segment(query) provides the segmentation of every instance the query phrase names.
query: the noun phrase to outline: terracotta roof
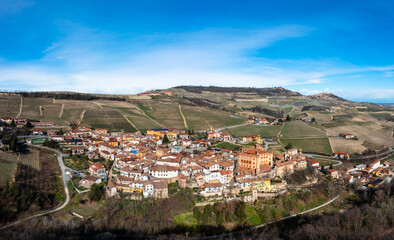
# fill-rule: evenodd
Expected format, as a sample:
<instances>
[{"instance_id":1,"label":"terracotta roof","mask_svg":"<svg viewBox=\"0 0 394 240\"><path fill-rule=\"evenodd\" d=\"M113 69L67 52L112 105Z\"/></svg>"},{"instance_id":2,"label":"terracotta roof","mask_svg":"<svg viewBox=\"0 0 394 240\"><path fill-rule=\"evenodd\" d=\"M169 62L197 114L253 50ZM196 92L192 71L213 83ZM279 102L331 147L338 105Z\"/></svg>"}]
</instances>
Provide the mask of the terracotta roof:
<instances>
[{"instance_id":1,"label":"terracotta roof","mask_svg":"<svg viewBox=\"0 0 394 240\"><path fill-rule=\"evenodd\" d=\"M156 165L152 167L148 170L153 171L178 171L179 169L179 167L176 167L164 165Z\"/></svg>"}]
</instances>

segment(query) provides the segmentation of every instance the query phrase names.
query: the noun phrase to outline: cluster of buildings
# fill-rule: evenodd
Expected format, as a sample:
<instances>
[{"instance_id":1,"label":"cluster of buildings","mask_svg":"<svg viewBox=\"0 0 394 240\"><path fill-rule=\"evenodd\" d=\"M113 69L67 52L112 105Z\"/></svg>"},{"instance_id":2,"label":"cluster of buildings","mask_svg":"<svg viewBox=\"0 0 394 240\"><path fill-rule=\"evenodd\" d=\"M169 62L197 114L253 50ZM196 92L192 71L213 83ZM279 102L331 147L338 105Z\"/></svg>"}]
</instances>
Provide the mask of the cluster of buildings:
<instances>
[{"instance_id":1,"label":"cluster of buildings","mask_svg":"<svg viewBox=\"0 0 394 240\"><path fill-rule=\"evenodd\" d=\"M327 169L326 173L330 178L342 180L349 183L353 183L357 182L361 185L365 187L372 188L376 188L385 181L390 181L394 175L393 171L389 167L389 163L386 161L382 163L380 160L376 160L368 164L361 164L351 167L340 170L336 169Z\"/></svg>"},{"instance_id":2,"label":"cluster of buildings","mask_svg":"<svg viewBox=\"0 0 394 240\"><path fill-rule=\"evenodd\" d=\"M287 119L285 118L278 118L271 120L270 120L263 118L254 117L249 119L248 118L247 123L249 123L259 125L275 125L280 124L280 121L284 121Z\"/></svg>"},{"instance_id":3,"label":"cluster of buildings","mask_svg":"<svg viewBox=\"0 0 394 240\"><path fill-rule=\"evenodd\" d=\"M172 183L176 183L182 188L193 188L197 194L205 196L220 196L229 197L247 193L277 192L285 189L285 184L274 183L273 178L278 179L297 170L301 170L307 168L308 162L302 152L296 149L292 149L283 154L274 156L273 153L268 152L261 146L262 140L259 135L246 136L237 140L243 142L253 142L257 144L252 148L243 148L237 153L224 149L210 148L212 139L224 141L232 139L229 135L213 130L208 133L208 139L196 140L185 131L177 129L152 129L143 134L139 132L133 133L109 133L107 129L98 128L94 130L86 127L79 127L64 135L50 135L53 140L62 142L63 150L68 150L70 154L85 154L89 160L89 168L85 170L86 176L80 181L80 185L89 188L92 184L107 180L107 195L112 196L122 194L134 199L138 199L142 197L164 198L168 197L168 186ZM112 166L106 169L107 164L99 161L103 159L113 161ZM169 143L163 144L163 138L168 139Z\"/></svg>"}]
</instances>

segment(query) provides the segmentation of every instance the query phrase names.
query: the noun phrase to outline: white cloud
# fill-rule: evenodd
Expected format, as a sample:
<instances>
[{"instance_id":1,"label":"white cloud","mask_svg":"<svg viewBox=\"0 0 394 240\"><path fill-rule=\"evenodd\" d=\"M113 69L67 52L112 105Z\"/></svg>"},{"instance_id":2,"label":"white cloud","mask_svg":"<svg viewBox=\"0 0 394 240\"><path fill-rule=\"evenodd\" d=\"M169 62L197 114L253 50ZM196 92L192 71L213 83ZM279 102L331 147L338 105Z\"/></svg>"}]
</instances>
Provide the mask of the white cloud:
<instances>
[{"instance_id":1,"label":"white cloud","mask_svg":"<svg viewBox=\"0 0 394 240\"><path fill-rule=\"evenodd\" d=\"M67 37L47 47L43 52L43 59L22 63L8 63L4 61L0 67L0 86L19 88L23 86L32 90L64 90L84 92L119 93L136 93L142 90L164 88L179 85L210 85L256 87L287 86L309 84L318 86L335 78L357 77L364 72L375 71L387 72L393 70L394 66L378 66L360 67L347 63L330 60L321 60L303 59L299 60L279 59L271 59L255 56L255 52L284 39L300 37L309 33L313 29L297 25L288 25L256 30L218 29L211 29L187 33L158 34L144 37L122 36L70 24L73 31L66 32ZM300 92L307 95L323 92L327 92L331 89L311 89L307 87Z\"/></svg>"}]
</instances>

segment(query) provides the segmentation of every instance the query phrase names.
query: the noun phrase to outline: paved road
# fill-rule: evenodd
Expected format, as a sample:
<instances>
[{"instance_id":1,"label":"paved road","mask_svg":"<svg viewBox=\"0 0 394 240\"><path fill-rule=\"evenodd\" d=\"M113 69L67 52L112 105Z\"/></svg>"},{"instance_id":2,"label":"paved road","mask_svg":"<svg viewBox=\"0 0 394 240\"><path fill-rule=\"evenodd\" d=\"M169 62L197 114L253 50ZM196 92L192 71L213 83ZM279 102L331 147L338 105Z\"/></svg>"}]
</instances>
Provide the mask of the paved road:
<instances>
[{"instance_id":1,"label":"paved road","mask_svg":"<svg viewBox=\"0 0 394 240\"><path fill-rule=\"evenodd\" d=\"M59 207L55 209L51 210L41 213L22 219L19 220L10 224L0 227L0 231L7 228L11 227L23 221L50 214L60 210L66 207L70 200L69 191L67 185L67 181L68 181L70 177L66 173L66 169L69 169L64 165L63 158L63 154L60 152L56 150L49 148L40 146L32 145L33 146L40 148L46 149L54 152L57 153L57 157L59 165L61 169L64 188L65 193L66 195L66 199L64 203Z\"/></svg>"},{"instance_id":2,"label":"paved road","mask_svg":"<svg viewBox=\"0 0 394 240\"><path fill-rule=\"evenodd\" d=\"M259 225L247 230L242 230L234 232L218 235L204 237L194 238L195 239L217 239L225 237L234 236L240 233L245 232L249 230L256 230L258 229L272 224L278 222L292 218L317 210L326 206L338 199L341 194L338 195L329 201L323 204L311 209L295 214L289 216L273 221Z\"/></svg>"}]
</instances>

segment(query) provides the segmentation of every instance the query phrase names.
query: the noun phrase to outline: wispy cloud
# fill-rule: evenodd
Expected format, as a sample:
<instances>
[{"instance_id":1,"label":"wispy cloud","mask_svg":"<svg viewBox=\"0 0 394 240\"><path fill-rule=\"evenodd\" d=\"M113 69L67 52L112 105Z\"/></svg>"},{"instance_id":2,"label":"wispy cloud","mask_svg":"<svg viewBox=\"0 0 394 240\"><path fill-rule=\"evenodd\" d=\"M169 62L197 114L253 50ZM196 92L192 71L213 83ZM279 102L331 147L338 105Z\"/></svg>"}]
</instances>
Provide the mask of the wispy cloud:
<instances>
[{"instance_id":1,"label":"wispy cloud","mask_svg":"<svg viewBox=\"0 0 394 240\"><path fill-rule=\"evenodd\" d=\"M0 65L0 87L13 86L18 89L22 86L32 90L65 90L85 92L120 93L135 93L141 90L163 88L184 84L197 85L242 86L248 87L289 86L308 84L317 85L327 82L334 78L348 78L357 77L363 73L373 71L386 72L394 70L394 66L375 66L359 67L349 63L332 60L325 60L301 59L297 60L283 59L270 59L256 53L280 41L305 36L314 30L308 27L297 25L286 25L275 27L249 30L229 29L208 29L194 32L182 33L162 33L146 36L138 36L101 31L72 24L67 24L66 37L44 49L42 58L32 61L21 63L4 63ZM305 88L301 92L305 94L317 93L317 88Z\"/></svg>"}]
</instances>

